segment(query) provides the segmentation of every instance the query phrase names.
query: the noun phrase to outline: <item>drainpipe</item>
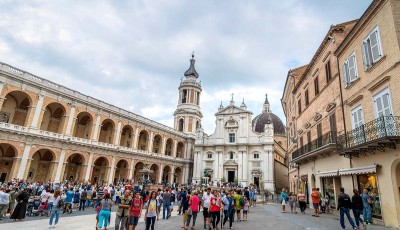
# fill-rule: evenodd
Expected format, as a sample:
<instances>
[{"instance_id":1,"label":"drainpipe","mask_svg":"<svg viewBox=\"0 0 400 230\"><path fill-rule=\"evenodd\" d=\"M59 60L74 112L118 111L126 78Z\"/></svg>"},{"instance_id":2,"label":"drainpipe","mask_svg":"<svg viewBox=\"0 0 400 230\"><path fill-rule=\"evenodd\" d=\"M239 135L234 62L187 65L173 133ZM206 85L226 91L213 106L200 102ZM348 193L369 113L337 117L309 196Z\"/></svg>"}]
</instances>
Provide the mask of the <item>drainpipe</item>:
<instances>
[{"instance_id":1,"label":"drainpipe","mask_svg":"<svg viewBox=\"0 0 400 230\"><path fill-rule=\"evenodd\" d=\"M343 94L342 89L342 85L341 74L339 66L339 60L337 56L336 57L337 64L338 74L340 89L340 96L341 100L342 114L343 118L344 128L345 141L346 147L348 146L347 139L347 133L346 124L344 108ZM352 157L350 154L349 159L350 168L353 168L352 161ZM355 189L354 178L353 174L351 177L352 178L352 182L353 190Z\"/></svg>"}]
</instances>

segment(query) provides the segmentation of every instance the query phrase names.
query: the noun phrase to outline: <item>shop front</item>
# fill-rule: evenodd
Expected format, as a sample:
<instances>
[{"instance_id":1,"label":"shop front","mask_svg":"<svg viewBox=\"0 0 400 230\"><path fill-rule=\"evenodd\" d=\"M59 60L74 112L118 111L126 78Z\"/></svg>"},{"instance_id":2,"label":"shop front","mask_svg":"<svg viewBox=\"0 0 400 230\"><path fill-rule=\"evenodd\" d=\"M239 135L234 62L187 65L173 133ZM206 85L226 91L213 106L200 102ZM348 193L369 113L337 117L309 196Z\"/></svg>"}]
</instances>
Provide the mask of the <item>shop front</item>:
<instances>
[{"instance_id":1,"label":"shop front","mask_svg":"<svg viewBox=\"0 0 400 230\"><path fill-rule=\"evenodd\" d=\"M309 196L308 179L308 175L301 175L301 183L300 187L301 191L302 192L304 193L307 199L307 204L309 204Z\"/></svg>"},{"instance_id":2,"label":"shop front","mask_svg":"<svg viewBox=\"0 0 400 230\"><path fill-rule=\"evenodd\" d=\"M324 197L327 193L329 197L329 207L332 209L336 209L336 206L337 194L341 186L341 180L339 176L338 175L338 170L334 170L332 171L320 172L315 175L321 179L322 189L322 190Z\"/></svg>"}]
</instances>

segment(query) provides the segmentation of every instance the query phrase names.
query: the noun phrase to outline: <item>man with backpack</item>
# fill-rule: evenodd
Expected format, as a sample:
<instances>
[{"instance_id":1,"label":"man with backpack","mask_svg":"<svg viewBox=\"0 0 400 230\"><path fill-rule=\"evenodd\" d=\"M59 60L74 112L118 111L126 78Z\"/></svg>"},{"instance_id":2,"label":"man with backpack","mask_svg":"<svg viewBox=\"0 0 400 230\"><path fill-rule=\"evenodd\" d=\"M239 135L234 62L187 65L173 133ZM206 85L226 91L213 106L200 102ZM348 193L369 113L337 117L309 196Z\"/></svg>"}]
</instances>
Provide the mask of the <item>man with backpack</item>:
<instances>
[{"instance_id":1,"label":"man with backpack","mask_svg":"<svg viewBox=\"0 0 400 230\"><path fill-rule=\"evenodd\" d=\"M352 226L353 229L357 229L355 224L354 223L354 222L350 215L350 210L352 207L351 199L350 199L349 195L344 193L344 188L340 188L340 193L338 197L338 205L337 210L340 210L340 224L343 230L344 228L345 230L344 215L346 214L348 220Z\"/></svg>"},{"instance_id":2,"label":"man with backpack","mask_svg":"<svg viewBox=\"0 0 400 230\"><path fill-rule=\"evenodd\" d=\"M87 197L87 192L86 188L81 192L80 197L79 211L83 210L84 212L85 208L85 205Z\"/></svg>"},{"instance_id":3,"label":"man with backpack","mask_svg":"<svg viewBox=\"0 0 400 230\"><path fill-rule=\"evenodd\" d=\"M115 226L115 230L124 230L125 228L126 223L127 219L130 215L130 214L129 210L132 198L131 198L130 194L130 190L125 190L124 195L121 197L120 198L118 203L117 204L118 208L116 213Z\"/></svg>"}]
</instances>

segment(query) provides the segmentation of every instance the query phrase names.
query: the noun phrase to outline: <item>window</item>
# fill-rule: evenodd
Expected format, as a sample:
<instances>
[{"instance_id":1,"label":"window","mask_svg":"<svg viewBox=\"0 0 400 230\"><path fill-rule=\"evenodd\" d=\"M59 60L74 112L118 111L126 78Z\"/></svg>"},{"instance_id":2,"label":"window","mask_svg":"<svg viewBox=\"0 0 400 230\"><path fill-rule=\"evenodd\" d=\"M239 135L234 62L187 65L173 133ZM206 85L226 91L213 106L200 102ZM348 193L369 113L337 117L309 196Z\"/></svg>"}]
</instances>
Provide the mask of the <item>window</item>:
<instances>
[{"instance_id":1,"label":"window","mask_svg":"<svg viewBox=\"0 0 400 230\"><path fill-rule=\"evenodd\" d=\"M254 159L259 159L259 154L257 153L254 154Z\"/></svg>"},{"instance_id":2,"label":"window","mask_svg":"<svg viewBox=\"0 0 400 230\"><path fill-rule=\"evenodd\" d=\"M181 103L186 103L187 101L187 93L188 95L187 90L183 90L182 93L182 99Z\"/></svg>"},{"instance_id":3,"label":"window","mask_svg":"<svg viewBox=\"0 0 400 230\"><path fill-rule=\"evenodd\" d=\"M200 92L197 92L196 99L197 97L197 105L199 105L200 99Z\"/></svg>"},{"instance_id":4,"label":"window","mask_svg":"<svg viewBox=\"0 0 400 230\"><path fill-rule=\"evenodd\" d=\"M385 89L377 94L373 97L374 102L375 114L376 118L378 118L384 116L390 116L392 115L391 102L389 93L389 89Z\"/></svg>"},{"instance_id":5,"label":"window","mask_svg":"<svg viewBox=\"0 0 400 230\"><path fill-rule=\"evenodd\" d=\"M309 96L308 89L306 89L305 92L305 105L308 106L309 104Z\"/></svg>"},{"instance_id":6,"label":"window","mask_svg":"<svg viewBox=\"0 0 400 230\"><path fill-rule=\"evenodd\" d=\"M319 91L319 83L318 78L317 76L314 80L314 85L315 95L318 95Z\"/></svg>"},{"instance_id":7,"label":"window","mask_svg":"<svg viewBox=\"0 0 400 230\"><path fill-rule=\"evenodd\" d=\"M212 159L212 154L208 154L207 158L210 159Z\"/></svg>"},{"instance_id":8,"label":"window","mask_svg":"<svg viewBox=\"0 0 400 230\"><path fill-rule=\"evenodd\" d=\"M229 159L232 159L230 160L234 159L234 153L232 152L228 153L230 154L229 157Z\"/></svg>"},{"instance_id":9,"label":"window","mask_svg":"<svg viewBox=\"0 0 400 230\"><path fill-rule=\"evenodd\" d=\"M377 26L365 39L363 42L362 47L362 51L364 68L365 70L372 66L372 65L380 59L383 55L379 31Z\"/></svg>"},{"instance_id":10,"label":"window","mask_svg":"<svg viewBox=\"0 0 400 230\"><path fill-rule=\"evenodd\" d=\"M179 120L178 125L178 129L179 131L183 131L184 127L184 119L182 118L180 119Z\"/></svg>"},{"instance_id":11,"label":"window","mask_svg":"<svg viewBox=\"0 0 400 230\"><path fill-rule=\"evenodd\" d=\"M302 110L301 107L301 99L299 99L298 102L298 112L300 115Z\"/></svg>"},{"instance_id":12,"label":"window","mask_svg":"<svg viewBox=\"0 0 400 230\"><path fill-rule=\"evenodd\" d=\"M318 124L317 125L317 147L321 147L322 145L322 124L320 123Z\"/></svg>"},{"instance_id":13,"label":"window","mask_svg":"<svg viewBox=\"0 0 400 230\"><path fill-rule=\"evenodd\" d=\"M307 133L307 147L308 151L311 151L311 133L309 130Z\"/></svg>"},{"instance_id":14,"label":"window","mask_svg":"<svg viewBox=\"0 0 400 230\"><path fill-rule=\"evenodd\" d=\"M332 115L331 114L329 118L330 124L330 129L332 132L336 132L337 130L336 120L336 116L334 112Z\"/></svg>"},{"instance_id":15,"label":"window","mask_svg":"<svg viewBox=\"0 0 400 230\"><path fill-rule=\"evenodd\" d=\"M300 140L300 148L303 147L303 137L300 137L299 142Z\"/></svg>"},{"instance_id":16,"label":"window","mask_svg":"<svg viewBox=\"0 0 400 230\"><path fill-rule=\"evenodd\" d=\"M363 127L364 122L363 117L363 111L361 105L351 111L352 121L352 126L353 128L352 133L353 131L354 144L358 145L359 144L365 143L364 126Z\"/></svg>"},{"instance_id":17,"label":"window","mask_svg":"<svg viewBox=\"0 0 400 230\"><path fill-rule=\"evenodd\" d=\"M331 75L330 60L329 59L325 65L326 79L327 84L331 79L332 77Z\"/></svg>"},{"instance_id":18,"label":"window","mask_svg":"<svg viewBox=\"0 0 400 230\"><path fill-rule=\"evenodd\" d=\"M358 72L356 63L356 59L355 52L354 52L345 60L343 68L344 74L344 82L345 86L349 85L351 82L355 81L358 77Z\"/></svg>"},{"instance_id":19,"label":"window","mask_svg":"<svg viewBox=\"0 0 400 230\"><path fill-rule=\"evenodd\" d=\"M230 133L229 136L229 143L234 143L235 141L235 133Z\"/></svg>"}]
</instances>

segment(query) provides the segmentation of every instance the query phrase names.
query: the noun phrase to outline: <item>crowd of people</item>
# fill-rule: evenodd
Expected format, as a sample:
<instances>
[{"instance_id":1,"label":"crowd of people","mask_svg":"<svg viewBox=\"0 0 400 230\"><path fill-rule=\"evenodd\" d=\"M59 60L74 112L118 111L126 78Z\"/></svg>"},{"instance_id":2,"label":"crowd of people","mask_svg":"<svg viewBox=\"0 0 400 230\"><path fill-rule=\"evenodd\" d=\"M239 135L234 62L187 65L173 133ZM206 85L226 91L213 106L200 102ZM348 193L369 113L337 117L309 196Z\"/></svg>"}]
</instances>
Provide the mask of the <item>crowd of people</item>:
<instances>
[{"instance_id":1,"label":"crowd of people","mask_svg":"<svg viewBox=\"0 0 400 230\"><path fill-rule=\"evenodd\" d=\"M252 187L243 189L235 187L225 186L216 187L213 191L205 186L167 184L154 191L146 191L146 187L139 185L134 186L131 182L119 183L112 185L81 183L66 181L60 183L44 182L29 183L25 181L15 179L7 183L0 185L0 220L8 214L13 221L23 221L26 215L48 216L49 220L49 228L55 228L59 221L61 213L69 214L75 211L84 211L88 207L96 209L96 229L107 229L110 225L112 207L116 205L115 220L115 229L121 230L128 229L135 229L141 217L144 218L146 229L154 229L155 224L160 218L169 220L175 205L177 214L182 216L182 229L195 228L198 213L202 211L204 229L218 229L219 225L224 226L228 223L231 230L234 221L246 221L250 207L256 205L257 197L256 189Z\"/></svg>"},{"instance_id":2,"label":"crowd of people","mask_svg":"<svg viewBox=\"0 0 400 230\"><path fill-rule=\"evenodd\" d=\"M357 189L353 189L353 195L350 199L350 196L344 192L344 188L340 188L340 193L338 197L338 203L336 208L339 212L340 222L341 229L345 229L344 216L346 216L353 229L359 230L361 224L365 230L368 225L372 223L372 211L371 207L372 201L372 197L368 194L368 190L364 189L361 195ZM289 204L292 213L297 214L296 208L297 204L300 208L300 212L304 215L307 205L307 198L305 194L301 192L297 194L291 192L287 195L286 189L282 189L280 201L282 205L282 213L286 213L286 205ZM330 202L331 198L329 193L327 191L324 196L318 188L312 188L311 199L313 210L312 216L318 217L323 213L329 214L331 212L330 207ZM352 210L354 221L350 214L350 210ZM361 218L361 214L363 214L363 218Z\"/></svg>"}]
</instances>

